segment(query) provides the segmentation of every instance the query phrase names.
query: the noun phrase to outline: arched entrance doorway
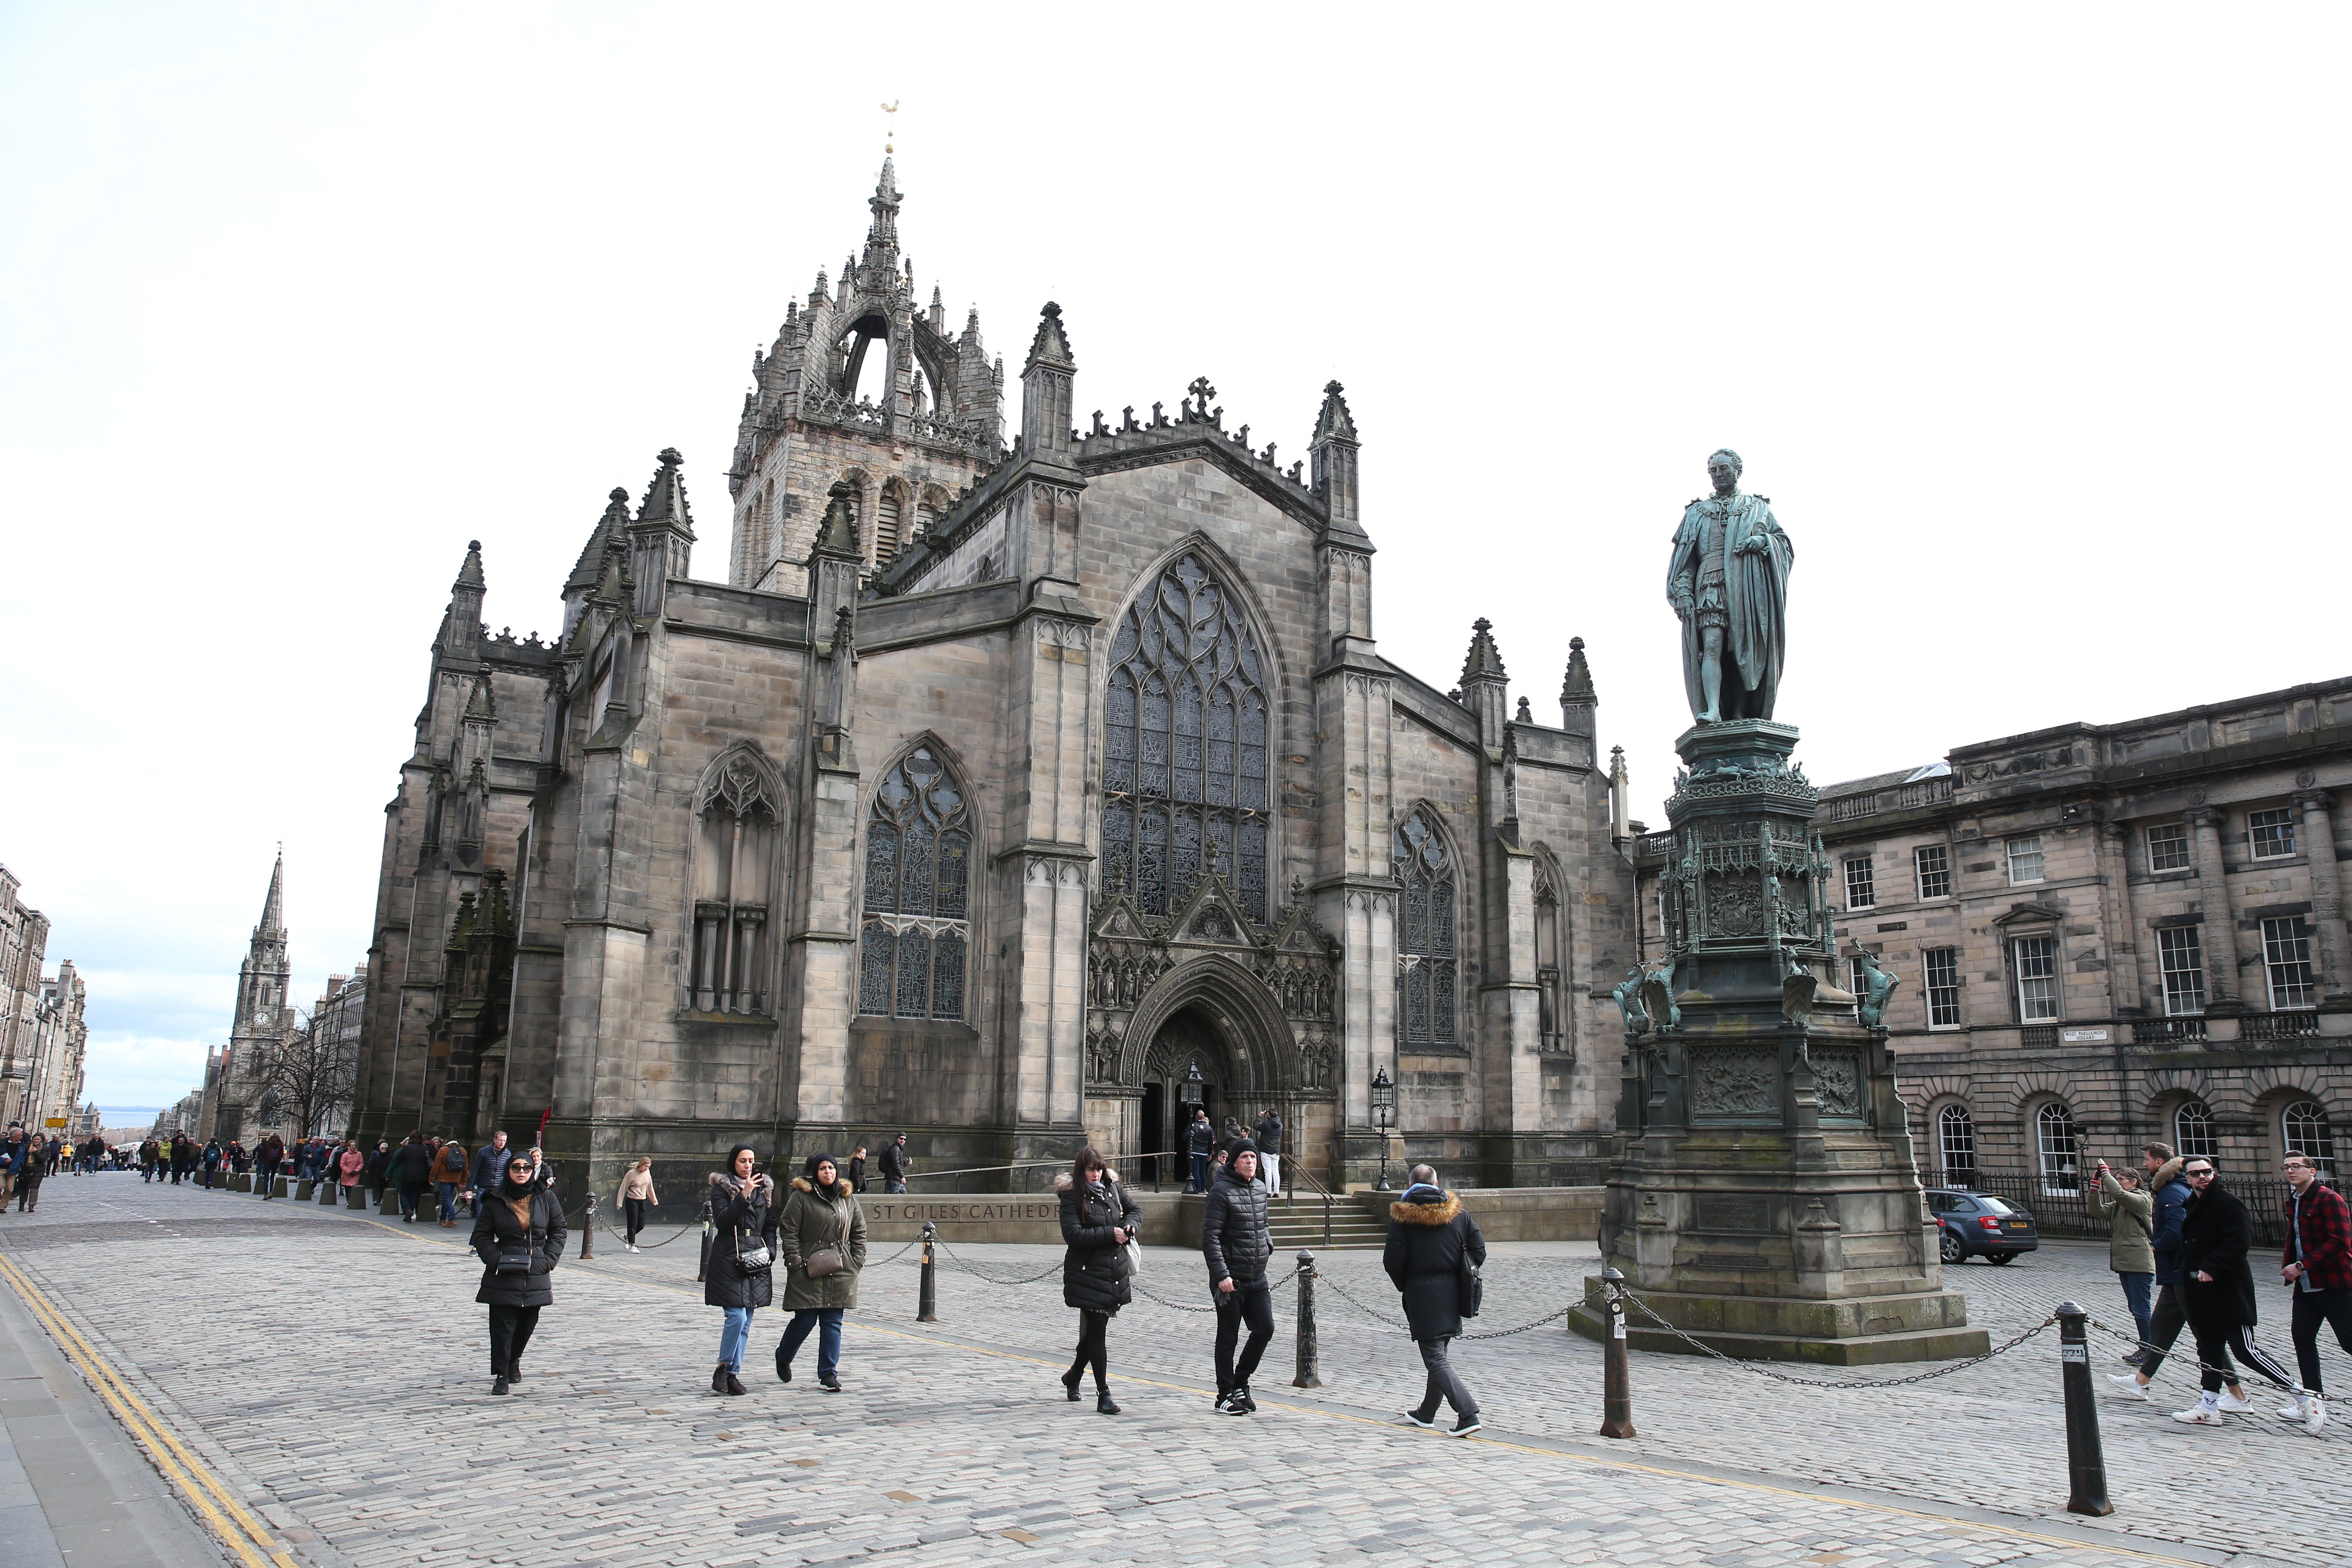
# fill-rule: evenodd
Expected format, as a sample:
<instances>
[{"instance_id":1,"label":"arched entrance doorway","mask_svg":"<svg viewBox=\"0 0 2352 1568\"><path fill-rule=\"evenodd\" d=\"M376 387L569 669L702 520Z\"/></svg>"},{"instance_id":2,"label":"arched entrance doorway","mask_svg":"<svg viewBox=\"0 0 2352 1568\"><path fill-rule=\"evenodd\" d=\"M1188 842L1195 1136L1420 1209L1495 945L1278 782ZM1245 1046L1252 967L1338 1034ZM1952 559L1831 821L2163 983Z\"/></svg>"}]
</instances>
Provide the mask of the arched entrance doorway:
<instances>
[{"instance_id":1,"label":"arched entrance doorway","mask_svg":"<svg viewBox=\"0 0 2352 1568\"><path fill-rule=\"evenodd\" d=\"M1226 1114L1237 1114L1238 1095L1234 1057L1215 1019L1205 1007L1194 1003L1179 1008L1160 1026L1145 1055L1140 1130L1146 1152L1166 1151L1171 1155L1159 1173L1164 1179L1181 1182L1189 1173L1184 1129L1192 1115L1187 1098L1196 1093L1213 1127L1221 1128ZM1189 1075L1196 1068L1201 1082L1195 1089Z\"/></svg>"}]
</instances>

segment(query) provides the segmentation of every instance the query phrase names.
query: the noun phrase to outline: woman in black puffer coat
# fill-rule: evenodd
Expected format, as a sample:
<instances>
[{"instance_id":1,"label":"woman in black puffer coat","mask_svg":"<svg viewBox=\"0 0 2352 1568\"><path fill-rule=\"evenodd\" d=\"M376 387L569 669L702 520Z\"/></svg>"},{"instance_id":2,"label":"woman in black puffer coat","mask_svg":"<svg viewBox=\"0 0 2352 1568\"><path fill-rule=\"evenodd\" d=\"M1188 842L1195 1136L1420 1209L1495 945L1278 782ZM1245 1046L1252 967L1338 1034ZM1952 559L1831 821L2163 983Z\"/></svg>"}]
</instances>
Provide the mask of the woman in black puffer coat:
<instances>
[{"instance_id":1,"label":"woman in black puffer coat","mask_svg":"<svg viewBox=\"0 0 2352 1568\"><path fill-rule=\"evenodd\" d=\"M1076 1402L1082 1374L1091 1366L1097 1392L1097 1412L1109 1415L1119 1412L1108 1393L1107 1376L1107 1333L1108 1319L1133 1299L1125 1244L1139 1233L1140 1208L1094 1149L1087 1148L1076 1158L1072 1170L1056 1177L1061 1230L1067 1248L1064 1268L1065 1304L1080 1311L1079 1338L1073 1364L1062 1380L1068 1400Z\"/></svg>"},{"instance_id":2,"label":"woman in black puffer coat","mask_svg":"<svg viewBox=\"0 0 2352 1568\"><path fill-rule=\"evenodd\" d=\"M520 1359L535 1330L541 1309L553 1303L550 1274L558 1265L568 1234L559 1199L532 1180L529 1156L518 1153L509 1162L501 1185L479 1196L470 1244L486 1266L476 1300L488 1306L495 1394L504 1395L520 1377ZM527 1267L503 1273L499 1267L502 1251L520 1263L527 1253Z\"/></svg>"},{"instance_id":3,"label":"woman in black puffer coat","mask_svg":"<svg viewBox=\"0 0 2352 1568\"><path fill-rule=\"evenodd\" d=\"M740 1395L747 1392L739 1376L756 1310L772 1303L772 1268L778 1252L779 1215L771 1177L756 1172L756 1152L749 1144L736 1144L730 1152L727 1169L709 1176L709 1201L714 1229L706 1275L705 1303L725 1310L719 1360L712 1380L712 1393ZM770 1267L746 1269L740 1259L746 1247L764 1250Z\"/></svg>"}]
</instances>

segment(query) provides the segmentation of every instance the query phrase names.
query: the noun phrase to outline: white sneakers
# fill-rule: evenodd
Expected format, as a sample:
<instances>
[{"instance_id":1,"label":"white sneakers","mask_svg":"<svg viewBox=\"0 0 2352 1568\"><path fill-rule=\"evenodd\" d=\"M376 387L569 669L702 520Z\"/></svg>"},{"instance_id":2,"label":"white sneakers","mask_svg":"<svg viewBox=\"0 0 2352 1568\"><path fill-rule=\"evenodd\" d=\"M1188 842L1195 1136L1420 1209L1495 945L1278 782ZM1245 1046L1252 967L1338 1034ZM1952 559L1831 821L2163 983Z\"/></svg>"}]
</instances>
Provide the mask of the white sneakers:
<instances>
[{"instance_id":1,"label":"white sneakers","mask_svg":"<svg viewBox=\"0 0 2352 1568\"><path fill-rule=\"evenodd\" d=\"M630 1253L636 1253L640 1251L639 1247L633 1244L625 1244L625 1250Z\"/></svg>"},{"instance_id":2,"label":"white sneakers","mask_svg":"<svg viewBox=\"0 0 2352 1568\"><path fill-rule=\"evenodd\" d=\"M2222 1414L2250 1414L2253 1408L2252 1403L2225 1389L2219 1394L2215 1405Z\"/></svg>"},{"instance_id":3,"label":"white sneakers","mask_svg":"<svg viewBox=\"0 0 2352 1568\"><path fill-rule=\"evenodd\" d=\"M2174 1420L2189 1425L2222 1426L2226 1424L2226 1419L2216 1404L2202 1401L2189 1409L2171 1413Z\"/></svg>"},{"instance_id":4,"label":"white sneakers","mask_svg":"<svg viewBox=\"0 0 2352 1568\"><path fill-rule=\"evenodd\" d=\"M2107 1373L2107 1380L2117 1387L2119 1391L2125 1397L2150 1402L2149 1385L2140 1382L2137 1373Z\"/></svg>"},{"instance_id":5,"label":"white sneakers","mask_svg":"<svg viewBox=\"0 0 2352 1568\"><path fill-rule=\"evenodd\" d=\"M2300 1424L2308 1435L2316 1436L2326 1425L2326 1417L2323 1395L2304 1393L2279 1408L2277 1414L2281 1419Z\"/></svg>"}]
</instances>

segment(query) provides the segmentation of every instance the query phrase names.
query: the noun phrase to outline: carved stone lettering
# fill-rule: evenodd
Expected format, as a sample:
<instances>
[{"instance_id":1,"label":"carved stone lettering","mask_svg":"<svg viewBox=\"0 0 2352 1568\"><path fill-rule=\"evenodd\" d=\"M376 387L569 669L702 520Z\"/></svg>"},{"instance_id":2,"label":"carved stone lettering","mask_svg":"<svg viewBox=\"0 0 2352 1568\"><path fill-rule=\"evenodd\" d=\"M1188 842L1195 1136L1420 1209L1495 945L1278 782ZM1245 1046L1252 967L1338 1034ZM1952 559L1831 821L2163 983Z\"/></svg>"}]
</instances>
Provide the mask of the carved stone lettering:
<instances>
[{"instance_id":1,"label":"carved stone lettering","mask_svg":"<svg viewBox=\"0 0 2352 1568\"><path fill-rule=\"evenodd\" d=\"M1698 1228L1709 1230L1756 1233L1770 1230L1769 1199L1761 1194L1701 1194L1697 1199Z\"/></svg>"}]
</instances>

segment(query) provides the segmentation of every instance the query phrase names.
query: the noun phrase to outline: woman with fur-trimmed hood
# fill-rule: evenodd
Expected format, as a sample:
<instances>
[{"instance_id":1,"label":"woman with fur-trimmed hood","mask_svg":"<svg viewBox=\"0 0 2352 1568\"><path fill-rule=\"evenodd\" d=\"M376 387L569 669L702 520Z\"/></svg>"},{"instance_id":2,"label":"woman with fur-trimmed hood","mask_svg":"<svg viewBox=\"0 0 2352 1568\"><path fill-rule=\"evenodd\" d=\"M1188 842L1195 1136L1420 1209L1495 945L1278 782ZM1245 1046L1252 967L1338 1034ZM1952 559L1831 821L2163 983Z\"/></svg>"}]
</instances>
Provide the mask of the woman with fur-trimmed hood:
<instances>
[{"instance_id":1,"label":"woman with fur-trimmed hood","mask_svg":"<svg viewBox=\"0 0 2352 1568\"><path fill-rule=\"evenodd\" d=\"M1432 1167L1417 1164L1400 1200L1392 1203L1383 1259L1386 1271L1400 1292L1412 1334L1422 1354L1427 1373L1423 1399L1404 1419L1423 1428L1433 1426L1441 1397L1454 1409L1458 1420L1449 1435L1466 1437L1481 1428L1476 1401L1450 1366L1448 1342L1462 1333L1461 1292L1465 1260L1482 1267L1487 1255L1482 1234L1455 1194L1438 1187Z\"/></svg>"},{"instance_id":2,"label":"woman with fur-trimmed hood","mask_svg":"<svg viewBox=\"0 0 2352 1568\"><path fill-rule=\"evenodd\" d=\"M725 1319L712 1387L713 1393L740 1395L748 1392L740 1380L742 1354L748 1343L755 1312L772 1302L772 1273L777 1253L778 1218L773 1184L768 1174L757 1172L756 1152L750 1144L738 1143L730 1150L726 1169L709 1176L709 1202L714 1232L706 1272L706 1304L723 1308ZM747 1250L753 1261L746 1267Z\"/></svg>"},{"instance_id":3,"label":"woman with fur-trimmed hood","mask_svg":"<svg viewBox=\"0 0 2352 1568\"><path fill-rule=\"evenodd\" d=\"M1067 1248L1064 1267L1065 1304L1079 1311L1079 1336L1073 1363L1061 1380L1069 1402L1077 1402L1082 1375L1091 1366L1097 1389L1098 1414L1114 1415L1120 1411L1108 1392L1107 1377L1107 1331L1109 1318L1133 1299L1126 1246L1139 1231L1140 1207L1091 1146L1076 1155L1071 1170L1056 1176L1060 1228Z\"/></svg>"},{"instance_id":4,"label":"woman with fur-trimmed hood","mask_svg":"<svg viewBox=\"0 0 2352 1568\"><path fill-rule=\"evenodd\" d=\"M857 1279L866 1258L866 1227L851 1183L839 1175L838 1164L830 1154L809 1155L803 1175L793 1179L781 1215L779 1267L784 1273L784 1307L794 1314L774 1353L779 1379L790 1383L792 1361L811 1332L821 1329L816 1381L826 1393L841 1392L837 1374L844 1312L856 1308Z\"/></svg>"}]
</instances>

